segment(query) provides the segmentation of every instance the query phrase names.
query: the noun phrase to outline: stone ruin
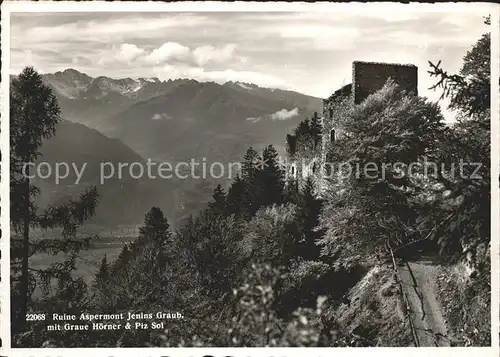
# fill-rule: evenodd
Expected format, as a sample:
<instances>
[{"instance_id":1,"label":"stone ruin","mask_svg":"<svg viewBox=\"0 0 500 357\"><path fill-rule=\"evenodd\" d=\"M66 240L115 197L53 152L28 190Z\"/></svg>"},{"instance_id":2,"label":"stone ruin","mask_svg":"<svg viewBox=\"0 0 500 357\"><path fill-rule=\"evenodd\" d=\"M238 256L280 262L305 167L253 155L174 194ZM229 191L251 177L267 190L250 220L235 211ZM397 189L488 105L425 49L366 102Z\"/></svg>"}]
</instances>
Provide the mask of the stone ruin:
<instances>
[{"instance_id":1,"label":"stone ruin","mask_svg":"<svg viewBox=\"0 0 500 357\"><path fill-rule=\"evenodd\" d=\"M390 78L408 93L418 94L418 68L411 64L400 64L354 61L352 65L352 82L335 91L329 98L323 100L323 112L321 117L322 125L322 147L311 150L298 149L311 146L300 144L300 139L287 134L287 146L293 145L293 150L289 151L288 158L289 163L286 175L288 180L293 179L297 180L300 184L312 174L316 180L319 172L323 172L321 168L326 161L326 144L333 142L341 135L338 125L338 119L350 106L360 104L370 95L381 89L387 81ZM319 188L323 187L324 183L319 177Z\"/></svg>"}]
</instances>

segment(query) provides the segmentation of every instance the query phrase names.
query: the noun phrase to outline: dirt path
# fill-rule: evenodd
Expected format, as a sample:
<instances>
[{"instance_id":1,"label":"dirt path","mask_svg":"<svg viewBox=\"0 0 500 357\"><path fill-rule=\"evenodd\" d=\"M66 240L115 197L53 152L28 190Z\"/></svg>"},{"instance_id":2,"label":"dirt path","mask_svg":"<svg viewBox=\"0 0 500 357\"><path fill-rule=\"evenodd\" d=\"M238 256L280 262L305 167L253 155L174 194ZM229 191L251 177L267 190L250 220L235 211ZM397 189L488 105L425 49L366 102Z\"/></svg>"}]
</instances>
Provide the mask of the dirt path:
<instances>
[{"instance_id":1,"label":"dirt path","mask_svg":"<svg viewBox=\"0 0 500 357\"><path fill-rule=\"evenodd\" d=\"M401 265L398 268L405 292L409 302L413 317L413 321L420 346L425 347L446 346L450 346L450 341L447 336L447 330L440 304L437 297L437 292L436 279L438 271L438 266L434 265L432 260L421 260Z\"/></svg>"}]
</instances>

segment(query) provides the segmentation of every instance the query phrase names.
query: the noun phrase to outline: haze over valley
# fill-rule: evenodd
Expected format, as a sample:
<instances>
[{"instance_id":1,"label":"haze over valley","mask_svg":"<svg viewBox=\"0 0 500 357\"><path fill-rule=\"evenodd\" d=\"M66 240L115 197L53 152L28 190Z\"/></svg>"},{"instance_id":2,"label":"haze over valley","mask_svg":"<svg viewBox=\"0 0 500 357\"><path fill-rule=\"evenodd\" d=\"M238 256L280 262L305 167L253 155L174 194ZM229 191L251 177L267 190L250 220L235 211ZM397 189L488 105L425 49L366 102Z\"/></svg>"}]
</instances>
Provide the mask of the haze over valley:
<instances>
[{"instance_id":1,"label":"haze over valley","mask_svg":"<svg viewBox=\"0 0 500 357\"><path fill-rule=\"evenodd\" d=\"M208 201L217 180L209 178L205 180L171 178L151 180L148 176L137 180L128 175L122 179L114 178L99 186L99 172L101 163L112 162L115 167L120 163L144 162L148 159L157 162L168 162L174 165L179 162L198 161L227 163L240 162L249 145L259 150L272 143L284 156L285 135L295 128L300 121L316 112L321 112L322 99L295 92L272 88L263 88L251 83L229 82L222 84L185 79L161 81L157 78L115 79L102 76L93 78L74 69L43 75L44 82L52 88L60 104L63 121L59 125L55 136L44 143L40 160L55 164L59 162L73 162L79 166L87 162L84 178L79 185L72 185L77 177L71 175L58 185L49 180L39 180L42 188L49 188L40 199L43 204L59 202L97 183L102 202L99 206L101 221L107 225L128 222L139 223L148 207L158 206L177 218L194 213ZM225 178L220 180L224 185L229 181Z\"/></svg>"}]
</instances>

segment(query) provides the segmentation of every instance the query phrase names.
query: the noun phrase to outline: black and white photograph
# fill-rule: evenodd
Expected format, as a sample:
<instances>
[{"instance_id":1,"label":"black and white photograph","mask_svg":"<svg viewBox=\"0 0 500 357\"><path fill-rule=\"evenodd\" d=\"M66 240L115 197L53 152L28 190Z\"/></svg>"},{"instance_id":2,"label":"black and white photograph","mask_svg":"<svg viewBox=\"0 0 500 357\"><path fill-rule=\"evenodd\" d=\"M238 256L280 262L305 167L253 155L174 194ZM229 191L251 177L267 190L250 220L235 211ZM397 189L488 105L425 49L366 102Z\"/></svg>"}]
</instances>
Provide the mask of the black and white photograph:
<instances>
[{"instance_id":1,"label":"black and white photograph","mask_svg":"<svg viewBox=\"0 0 500 357\"><path fill-rule=\"evenodd\" d=\"M2 247L2 344L6 352L21 349L172 347L485 347L484 355L498 355L498 211L492 211L492 182L498 192L498 148L491 140L498 135L498 46L498 4L411 4L313 3L290 9L287 3L207 4L132 9L133 3L50 3L20 6L2 3Z\"/></svg>"}]
</instances>

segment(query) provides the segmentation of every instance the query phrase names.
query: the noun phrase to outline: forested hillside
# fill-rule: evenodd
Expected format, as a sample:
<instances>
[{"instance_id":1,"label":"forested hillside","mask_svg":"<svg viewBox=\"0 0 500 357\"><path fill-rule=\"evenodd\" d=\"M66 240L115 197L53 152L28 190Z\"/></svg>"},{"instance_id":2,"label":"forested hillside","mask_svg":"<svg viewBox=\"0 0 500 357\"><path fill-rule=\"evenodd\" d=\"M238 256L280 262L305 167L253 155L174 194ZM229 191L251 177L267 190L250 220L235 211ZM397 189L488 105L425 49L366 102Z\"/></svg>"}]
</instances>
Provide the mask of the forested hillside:
<instances>
[{"instance_id":1,"label":"forested hillside","mask_svg":"<svg viewBox=\"0 0 500 357\"><path fill-rule=\"evenodd\" d=\"M411 346L413 342L398 282L393 279L391 248L426 239L437 265L438 295L452 344L486 346L490 344L490 34L485 34L465 56L461 72L449 75L439 64L430 64L430 75L436 77L436 90L442 90L457 113L456 125L446 126L438 105L427 99L405 93L391 81L360 104L347 109L341 123L344 136L327 147L329 160L351 168L388 164L383 175L357 171L359 175L332 175L321 196L311 177L302 185L286 180L284 168L280 166L277 149L271 144L260 150L249 147L242 161L242 171L225 191L221 185L214 188L213 197L206 208L173 228L161 208L153 207L146 213L139 236L133 243L125 245L115 262L104 257L92 285L71 276L75 261L88 242L74 239L77 229L97 211L99 192L92 188L79 199L40 212L30 200L37 190L19 176L19 161L35 161L42 138L53 136L58 112L57 101L33 69L28 68L14 81L11 99L12 150L11 205L12 225L25 238L13 251L13 284L12 288L14 345L55 347L120 346ZM116 320L126 323L128 313L153 315L146 323L163 323L160 328L71 331L47 331L46 321L22 322L26 312L35 312L76 314L124 314ZM34 251L69 252L70 259L44 270L32 271L27 260ZM62 228L63 238L49 241L29 241L31 227ZM36 88L50 106L24 107L23 100ZM31 299L34 283L44 287L45 296L38 300ZM23 115L28 109L41 120L26 124ZM405 259L420 252L410 249L399 255ZM299 127L311 125L306 120ZM157 312L169 313L159 318Z\"/></svg>"}]
</instances>

